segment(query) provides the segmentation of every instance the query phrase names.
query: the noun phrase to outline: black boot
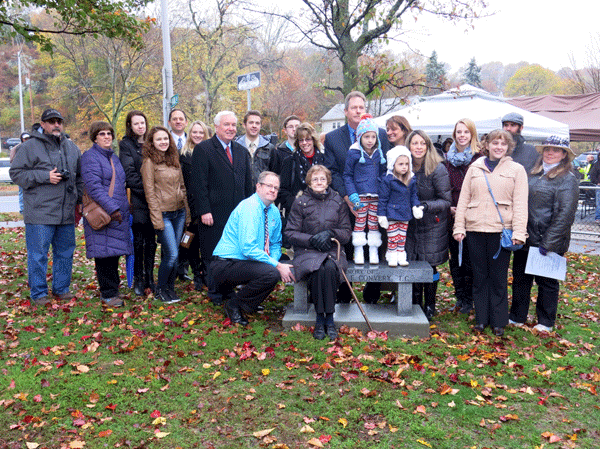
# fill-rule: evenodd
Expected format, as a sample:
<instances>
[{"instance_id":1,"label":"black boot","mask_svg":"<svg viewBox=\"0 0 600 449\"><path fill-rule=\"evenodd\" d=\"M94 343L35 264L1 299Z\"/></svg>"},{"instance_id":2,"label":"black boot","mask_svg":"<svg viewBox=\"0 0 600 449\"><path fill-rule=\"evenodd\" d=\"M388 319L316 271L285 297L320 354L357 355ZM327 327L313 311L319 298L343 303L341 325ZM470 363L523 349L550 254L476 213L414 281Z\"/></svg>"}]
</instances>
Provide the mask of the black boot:
<instances>
[{"instance_id":1,"label":"black boot","mask_svg":"<svg viewBox=\"0 0 600 449\"><path fill-rule=\"evenodd\" d=\"M436 296L438 284L437 280L436 282L424 284L425 309L424 310L426 318L430 321L436 313L435 307L436 303Z\"/></svg>"},{"instance_id":2,"label":"black boot","mask_svg":"<svg viewBox=\"0 0 600 449\"><path fill-rule=\"evenodd\" d=\"M134 281L133 285L134 289L135 296L144 296L144 267L143 250L143 246L141 246L137 243L134 249Z\"/></svg>"},{"instance_id":3,"label":"black boot","mask_svg":"<svg viewBox=\"0 0 600 449\"><path fill-rule=\"evenodd\" d=\"M155 252L147 250L144 256L144 289L149 288L153 293L157 291L156 290L154 279L154 262Z\"/></svg>"},{"instance_id":4,"label":"black boot","mask_svg":"<svg viewBox=\"0 0 600 449\"><path fill-rule=\"evenodd\" d=\"M425 284L419 283L413 283L412 288L412 304L417 305L419 305L423 310L423 285Z\"/></svg>"}]
</instances>

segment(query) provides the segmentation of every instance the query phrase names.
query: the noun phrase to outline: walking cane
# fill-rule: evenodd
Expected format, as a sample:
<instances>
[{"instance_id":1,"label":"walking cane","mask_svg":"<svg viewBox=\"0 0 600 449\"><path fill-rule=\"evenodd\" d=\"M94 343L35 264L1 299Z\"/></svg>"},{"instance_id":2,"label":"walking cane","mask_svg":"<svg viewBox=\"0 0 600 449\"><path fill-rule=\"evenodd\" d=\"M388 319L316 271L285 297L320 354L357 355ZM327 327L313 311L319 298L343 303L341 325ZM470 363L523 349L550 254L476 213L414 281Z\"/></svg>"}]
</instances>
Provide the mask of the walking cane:
<instances>
[{"instance_id":1,"label":"walking cane","mask_svg":"<svg viewBox=\"0 0 600 449\"><path fill-rule=\"evenodd\" d=\"M353 289L351 284L344 271L344 270L340 269L344 279L348 286L356 303L364 318L368 326L370 331L374 330L371 325L366 314ZM333 238L332 239L337 245L337 261L340 262L341 248L341 244L337 239Z\"/></svg>"}]
</instances>

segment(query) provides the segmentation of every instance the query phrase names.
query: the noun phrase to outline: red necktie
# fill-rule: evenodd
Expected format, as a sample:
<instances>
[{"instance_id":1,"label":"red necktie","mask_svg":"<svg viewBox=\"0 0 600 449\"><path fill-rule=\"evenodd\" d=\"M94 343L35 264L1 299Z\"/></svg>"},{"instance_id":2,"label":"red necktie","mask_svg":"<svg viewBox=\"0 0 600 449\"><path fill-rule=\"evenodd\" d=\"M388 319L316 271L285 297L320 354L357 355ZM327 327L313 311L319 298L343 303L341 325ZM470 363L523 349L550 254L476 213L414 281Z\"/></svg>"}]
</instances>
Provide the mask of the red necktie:
<instances>
[{"instance_id":1,"label":"red necktie","mask_svg":"<svg viewBox=\"0 0 600 449\"><path fill-rule=\"evenodd\" d=\"M228 144L226 147L226 151L228 159L229 159L230 163L233 163L231 150Z\"/></svg>"}]
</instances>

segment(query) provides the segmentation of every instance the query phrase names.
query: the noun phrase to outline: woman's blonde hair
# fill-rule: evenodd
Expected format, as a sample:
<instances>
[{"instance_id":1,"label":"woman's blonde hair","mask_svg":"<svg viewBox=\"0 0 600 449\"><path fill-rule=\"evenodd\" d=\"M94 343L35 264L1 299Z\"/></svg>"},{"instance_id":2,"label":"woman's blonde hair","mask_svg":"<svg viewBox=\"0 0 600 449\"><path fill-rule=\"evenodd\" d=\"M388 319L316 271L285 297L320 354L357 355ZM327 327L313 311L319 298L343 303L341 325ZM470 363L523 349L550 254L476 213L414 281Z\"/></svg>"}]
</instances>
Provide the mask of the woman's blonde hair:
<instances>
[{"instance_id":1,"label":"woman's blonde hair","mask_svg":"<svg viewBox=\"0 0 600 449\"><path fill-rule=\"evenodd\" d=\"M440 163L444 161L442 158L434 147L432 141L424 131L420 130L415 130L406 138L406 145L410 152L410 145L413 138L417 135L424 139L426 146L426 153L422 165L424 168L425 175L428 176L432 174ZM414 168L415 162L413 157L412 163Z\"/></svg>"},{"instance_id":2,"label":"woman's blonde hair","mask_svg":"<svg viewBox=\"0 0 600 449\"><path fill-rule=\"evenodd\" d=\"M197 120L191 124L189 129L188 136L184 145L181 150L180 154L186 156L191 155L195 146L191 138L191 129L196 125L200 125L204 132L204 141L212 137L212 129L206 125L203 121Z\"/></svg>"},{"instance_id":3,"label":"woman's blonde hair","mask_svg":"<svg viewBox=\"0 0 600 449\"><path fill-rule=\"evenodd\" d=\"M471 135L470 147L472 154L479 153L480 149L480 142L478 137L475 123L471 119L467 118L464 118L457 121L454 128L452 137L453 135L454 142L456 142L456 129L458 124L462 124L466 126L469 131Z\"/></svg>"}]
</instances>

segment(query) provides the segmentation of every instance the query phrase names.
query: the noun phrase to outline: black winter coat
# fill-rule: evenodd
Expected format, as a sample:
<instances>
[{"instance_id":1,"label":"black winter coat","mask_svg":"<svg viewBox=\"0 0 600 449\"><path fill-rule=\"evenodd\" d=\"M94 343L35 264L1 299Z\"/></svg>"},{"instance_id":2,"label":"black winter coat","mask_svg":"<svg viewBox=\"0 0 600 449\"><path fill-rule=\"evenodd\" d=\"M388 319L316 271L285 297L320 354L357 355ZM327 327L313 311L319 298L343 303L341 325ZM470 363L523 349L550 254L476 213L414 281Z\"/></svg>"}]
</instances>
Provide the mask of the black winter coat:
<instances>
[{"instance_id":1,"label":"black winter coat","mask_svg":"<svg viewBox=\"0 0 600 449\"><path fill-rule=\"evenodd\" d=\"M191 218L192 223L196 221L200 218L196 212L195 205L194 190L192 184L193 183L192 176L192 154L185 155L180 155L180 164L186 190L188 203L190 210Z\"/></svg>"},{"instance_id":2,"label":"black winter coat","mask_svg":"<svg viewBox=\"0 0 600 449\"><path fill-rule=\"evenodd\" d=\"M570 172L551 178L541 172L528 177L529 188L528 207L528 220L527 229L528 235L527 244L531 246L542 247L549 251L562 255L568 250L570 241L571 229L577 209L579 196L578 181L574 174Z\"/></svg>"},{"instance_id":3,"label":"black winter coat","mask_svg":"<svg viewBox=\"0 0 600 449\"><path fill-rule=\"evenodd\" d=\"M285 234L287 238L294 248L294 257L292 261L296 280L300 280L320 267L327 257L331 256L341 270L347 270L347 261L343 248L350 240L352 230L346 203L338 193L330 188L323 194L318 194L307 188L301 196L295 200L289 214ZM337 244L328 252L321 252L312 247L309 241L312 236L327 229L333 231L335 237L341 244L341 252L339 264L337 260Z\"/></svg>"},{"instance_id":4,"label":"black winter coat","mask_svg":"<svg viewBox=\"0 0 600 449\"><path fill-rule=\"evenodd\" d=\"M302 190L306 189L306 172L302 168L302 163L304 160L307 166L308 162L302 151L298 150L285 160L283 164L282 172L280 177L281 183L280 189L276 203L280 206L280 209L285 210L285 215L289 214L297 194ZM315 151L312 161L312 165L324 164L325 157L323 153L319 151Z\"/></svg>"},{"instance_id":5,"label":"black winter coat","mask_svg":"<svg viewBox=\"0 0 600 449\"><path fill-rule=\"evenodd\" d=\"M432 266L437 266L448 260L448 224L449 210L451 203L451 190L448 171L441 161L431 175L426 176L423 167L415 173L419 202L425 206L423 219L417 220L413 218L409 223L406 242L407 260L425 260Z\"/></svg>"},{"instance_id":6,"label":"black winter coat","mask_svg":"<svg viewBox=\"0 0 600 449\"><path fill-rule=\"evenodd\" d=\"M119 157L126 176L126 187L130 189L130 196L131 212L133 219L133 223L144 224L151 223L148 206L146 199L141 175L140 171L142 163L142 144L128 136L124 136L119 145Z\"/></svg>"}]
</instances>

